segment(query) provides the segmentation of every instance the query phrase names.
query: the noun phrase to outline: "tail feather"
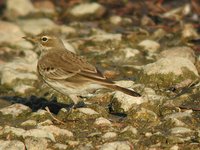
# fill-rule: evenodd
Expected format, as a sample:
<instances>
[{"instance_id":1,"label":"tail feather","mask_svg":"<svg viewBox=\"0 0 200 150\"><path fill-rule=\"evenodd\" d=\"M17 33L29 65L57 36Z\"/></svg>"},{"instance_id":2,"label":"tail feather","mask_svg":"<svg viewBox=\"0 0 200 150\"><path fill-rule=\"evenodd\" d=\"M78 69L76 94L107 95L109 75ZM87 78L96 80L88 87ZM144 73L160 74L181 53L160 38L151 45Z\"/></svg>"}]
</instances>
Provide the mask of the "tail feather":
<instances>
[{"instance_id":1,"label":"tail feather","mask_svg":"<svg viewBox=\"0 0 200 150\"><path fill-rule=\"evenodd\" d=\"M116 90L120 91L131 96L138 97L142 96L138 93L134 91L127 88L122 87L114 84L109 84L111 85L105 85L106 87Z\"/></svg>"}]
</instances>

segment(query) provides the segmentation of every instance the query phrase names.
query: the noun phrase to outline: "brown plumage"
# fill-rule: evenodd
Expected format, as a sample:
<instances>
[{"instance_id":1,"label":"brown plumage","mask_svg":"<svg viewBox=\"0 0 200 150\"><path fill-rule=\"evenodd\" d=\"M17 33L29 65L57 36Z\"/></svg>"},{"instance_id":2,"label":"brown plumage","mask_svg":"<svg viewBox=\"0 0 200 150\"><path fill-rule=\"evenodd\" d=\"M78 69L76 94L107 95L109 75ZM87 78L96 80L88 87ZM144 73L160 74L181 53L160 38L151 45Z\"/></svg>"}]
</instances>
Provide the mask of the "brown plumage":
<instances>
[{"instance_id":1,"label":"brown plumage","mask_svg":"<svg viewBox=\"0 0 200 150\"><path fill-rule=\"evenodd\" d=\"M44 81L46 83L51 87L57 91L65 95L75 94L78 95L86 94L92 90L101 88L105 87L107 88L121 91L129 95L138 97L140 94L132 90L118 86L113 82L109 80L100 73L97 68L90 64L86 59L79 56L65 49L64 45L61 40L57 37L52 35L46 34L42 34L32 38L26 38L26 39L38 44L40 48L41 52L37 67L38 68L38 72L40 76Z\"/></svg>"}]
</instances>

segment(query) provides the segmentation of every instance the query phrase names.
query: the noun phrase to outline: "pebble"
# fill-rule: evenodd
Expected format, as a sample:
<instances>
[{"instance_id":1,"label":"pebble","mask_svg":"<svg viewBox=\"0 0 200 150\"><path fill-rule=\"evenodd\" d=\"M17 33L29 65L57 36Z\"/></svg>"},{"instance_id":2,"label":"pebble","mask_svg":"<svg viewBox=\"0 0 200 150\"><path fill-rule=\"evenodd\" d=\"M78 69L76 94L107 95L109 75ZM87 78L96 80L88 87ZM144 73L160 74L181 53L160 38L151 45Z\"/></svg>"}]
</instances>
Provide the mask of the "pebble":
<instances>
[{"instance_id":1,"label":"pebble","mask_svg":"<svg viewBox=\"0 0 200 150\"><path fill-rule=\"evenodd\" d=\"M131 150L132 148L130 143L125 141L116 141L114 142L106 143L101 146L100 145L100 150Z\"/></svg>"},{"instance_id":2,"label":"pebble","mask_svg":"<svg viewBox=\"0 0 200 150\"><path fill-rule=\"evenodd\" d=\"M110 23L115 24L113 25L117 25L121 24L123 19L121 18L123 17L117 16L111 16L109 19Z\"/></svg>"},{"instance_id":3,"label":"pebble","mask_svg":"<svg viewBox=\"0 0 200 150\"><path fill-rule=\"evenodd\" d=\"M106 10L101 4L93 2L94 3L85 3L74 6L69 12L71 16L76 18L80 19L88 17L95 18L99 18L103 16Z\"/></svg>"},{"instance_id":4,"label":"pebble","mask_svg":"<svg viewBox=\"0 0 200 150\"><path fill-rule=\"evenodd\" d=\"M90 108L78 108L77 110L82 113L83 113L87 115L95 115L99 114L99 113Z\"/></svg>"},{"instance_id":5,"label":"pebble","mask_svg":"<svg viewBox=\"0 0 200 150\"><path fill-rule=\"evenodd\" d=\"M41 129L49 133L51 133L56 136L63 136L72 137L73 135L73 133L72 132L67 130L68 129L60 129L60 128L53 125L48 125L50 126L38 126L38 129Z\"/></svg>"},{"instance_id":6,"label":"pebble","mask_svg":"<svg viewBox=\"0 0 200 150\"><path fill-rule=\"evenodd\" d=\"M38 123L34 120L28 120L23 122L22 121L21 126L36 126L37 124Z\"/></svg>"},{"instance_id":7,"label":"pebble","mask_svg":"<svg viewBox=\"0 0 200 150\"><path fill-rule=\"evenodd\" d=\"M189 60L194 64L196 60L195 54L192 48L185 46L180 46L178 47L173 47L162 51L157 57L157 59L165 58L176 57L180 57L185 58Z\"/></svg>"},{"instance_id":8,"label":"pebble","mask_svg":"<svg viewBox=\"0 0 200 150\"><path fill-rule=\"evenodd\" d=\"M0 108L0 113L1 111L2 115L9 115L13 117L13 118L17 117L21 115L26 115L26 114L31 112L31 109L29 107L22 104L13 104L13 105L6 107L5 107L1 109Z\"/></svg>"},{"instance_id":9,"label":"pebble","mask_svg":"<svg viewBox=\"0 0 200 150\"><path fill-rule=\"evenodd\" d=\"M190 133L193 131L191 129L183 127L175 127L171 129L171 133L174 134L181 134Z\"/></svg>"},{"instance_id":10,"label":"pebble","mask_svg":"<svg viewBox=\"0 0 200 150\"><path fill-rule=\"evenodd\" d=\"M102 126L110 126L111 124L111 123L108 119L101 117L99 118L97 118L94 123L95 125Z\"/></svg>"},{"instance_id":11,"label":"pebble","mask_svg":"<svg viewBox=\"0 0 200 150\"><path fill-rule=\"evenodd\" d=\"M168 58L162 58L157 61L156 62L145 65L143 68L144 73L148 75L157 74L167 74L172 73L178 76L183 75L184 73L182 68L186 68L192 73L197 76L199 76L196 68L193 63L189 60L185 58L177 57L172 57Z\"/></svg>"},{"instance_id":12,"label":"pebble","mask_svg":"<svg viewBox=\"0 0 200 150\"><path fill-rule=\"evenodd\" d=\"M66 144L56 143L56 145L55 143L53 147L56 149L61 150L66 150L68 146Z\"/></svg>"},{"instance_id":13,"label":"pebble","mask_svg":"<svg viewBox=\"0 0 200 150\"><path fill-rule=\"evenodd\" d=\"M44 138L31 137L27 137L25 140L26 149L29 150L47 150L48 144L47 140Z\"/></svg>"},{"instance_id":14,"label":"pebble","mask_svg":"<svg viewBox=\"0 0 200 150\"><path fill-rule=\"evenodd\" d=\"M36 19L32 19L20 20L19 19L18 24L25 33L28 34L37 35L43 32L44 31L51 30L55 30L57 27L57 25L51 20L47 18L40 18Z\"/></svg>"},{"instance_id":15,"label":"pebble","mask_svg":"<svg viewBox=\"0 0 200 150\"><path fill-rule=\"evenodd\" d=\"M37 124L38 126L42 126L53 125L53 122L50 120L48 119L44 121Z\"/></svg>"},{"instance_id":16,"label":"pebble","mask_svg":"<svg viewBox=\"0 0 200 150\"><path fill-rule=\"evenodd\" d=\"M21 141L15 140L10 140L4 141L6 140L0 140L0 150L25 150L25 146Z\"/></svg>"},{"instance_id":17,"label":"pebble","mask_svg":"<svg viewBox=\"0 0 200 150\"><path fill-rule=\"evenodd\" d=\"M192 117L192 115L193 111L191 110L187 110L183 112L179 112L171 114L166 116L165 119L171 118L175 118L178 119L179 118Z\"/></svg>"},{"instance_id":18,"label":"pebble","mask_svg":"<svg viewBox=\"0 0 200 150\"><path fill-rule=\"evenodd\" d=\"M113 132L109 132L105 133L102 137L104 139L109 139L117 137L117 133Z\"/></svg>"},{"instance_id":19,"label":"pebble","mask_svg":"<svg viewBox=\"0 0 200 150\"><path fill-rule=\"evenodd\" d=\"M135 56L140 54L140 51L136 49L133 49L128 47L128 48L123 49L123 51L125 54L125 58L128 58L135 57Z\"/></svg>"},{"instance_id":20,"label":"pebble","mask_svg":"<svg viewBox=\"0 0 200 150\"><path fill-rule=\"evenodd\" d=\"M192 24L184 24L184 26L182 32L182 39L187 39L185 40L189 39L192 39L199 38L198 32L196 31L194 25Z\"/></svg>"},{"instance_id":21,"label":"pebble","mask_svg":"<svg viewBox=\"0 0 200 150\"><path fill-rule=\"evenodd\" d=\"M130 132L135 135L138 133L138 130L132 126L128 126L126 127L123 129L122 129L121 133L128 132Z\"/></svg>"},{"instance_id":22,"label":"pebble","mask_svg":"<svg viewBox=\"0 0 200 150\"><path fill-rule=\"evenodd\" d=\"M122 39L122 34L117 34L105 33L101 33L103 34L99 34L91 36L88 38L95 42L102 42L109 41L120 42Z\"/></svg>"},{"instance_id":23,"label":"pebble","mask_svg":"<svg viewBox=\"0 0 200 150\"><path fill-rule=\"evenodd\" d=\"M142 47L142 48L150 53L154 53L158 51L160 47L160 44L159 43L152 40L145 40L141 42L137 45L141 47Z\"/></svg>"},{"instance_id":24,"label":"pebble","mask_svg":"<svg viewBox=\"0 0 200 150\"><path fill-rule=\"evenodd\" d=\"M14 92L21 94L25 94L27 90L34 89L34 87L29 85L21 84L19 85L15 85L17 86L13 87Z\"/></svg>"}]
</instances>

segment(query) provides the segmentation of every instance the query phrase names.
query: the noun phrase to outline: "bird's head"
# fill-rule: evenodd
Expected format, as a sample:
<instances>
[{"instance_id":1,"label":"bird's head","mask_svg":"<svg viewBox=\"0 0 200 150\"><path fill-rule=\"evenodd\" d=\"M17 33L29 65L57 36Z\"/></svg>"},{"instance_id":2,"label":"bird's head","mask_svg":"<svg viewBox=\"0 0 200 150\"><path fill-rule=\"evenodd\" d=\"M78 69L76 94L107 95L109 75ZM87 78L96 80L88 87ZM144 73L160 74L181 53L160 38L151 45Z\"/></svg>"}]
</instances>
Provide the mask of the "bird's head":
<instances>
[{"instance_id":1,"label":"bird's head","mask_svg":"<svg viewBox=\"0 0 200 150\"><path fill-rule=\"evenodd\" d=\"M41 51L42 53L42 51L46 51L55 49L59 49L64 47L64 45L61 39L55 35L54 34L46 33L42 33L36 36L32 36L24 37L23 38L33 43L38 45Z\"/></svg>"}]
</instances>

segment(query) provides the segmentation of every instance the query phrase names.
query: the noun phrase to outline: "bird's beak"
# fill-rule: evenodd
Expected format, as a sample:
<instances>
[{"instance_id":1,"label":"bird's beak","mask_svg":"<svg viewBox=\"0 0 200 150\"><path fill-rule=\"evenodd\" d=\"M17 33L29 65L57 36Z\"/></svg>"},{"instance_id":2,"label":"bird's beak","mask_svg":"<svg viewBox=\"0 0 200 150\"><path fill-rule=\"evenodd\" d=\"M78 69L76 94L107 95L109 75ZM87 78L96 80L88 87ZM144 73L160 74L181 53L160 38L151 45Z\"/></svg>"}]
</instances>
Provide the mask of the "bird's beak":
<instances>
[{"instance_id":1,"label":"bird's beak","mask_svg":"<svg viewBox=\"0 0 200 150\"><path fill-rule=\"evenodd\" d=\"M37 39L33 37L28 36L26 37L21 37L28 41L33 42L31 43L36 43L37 41Z\"/></svg>"}]
</instances>

